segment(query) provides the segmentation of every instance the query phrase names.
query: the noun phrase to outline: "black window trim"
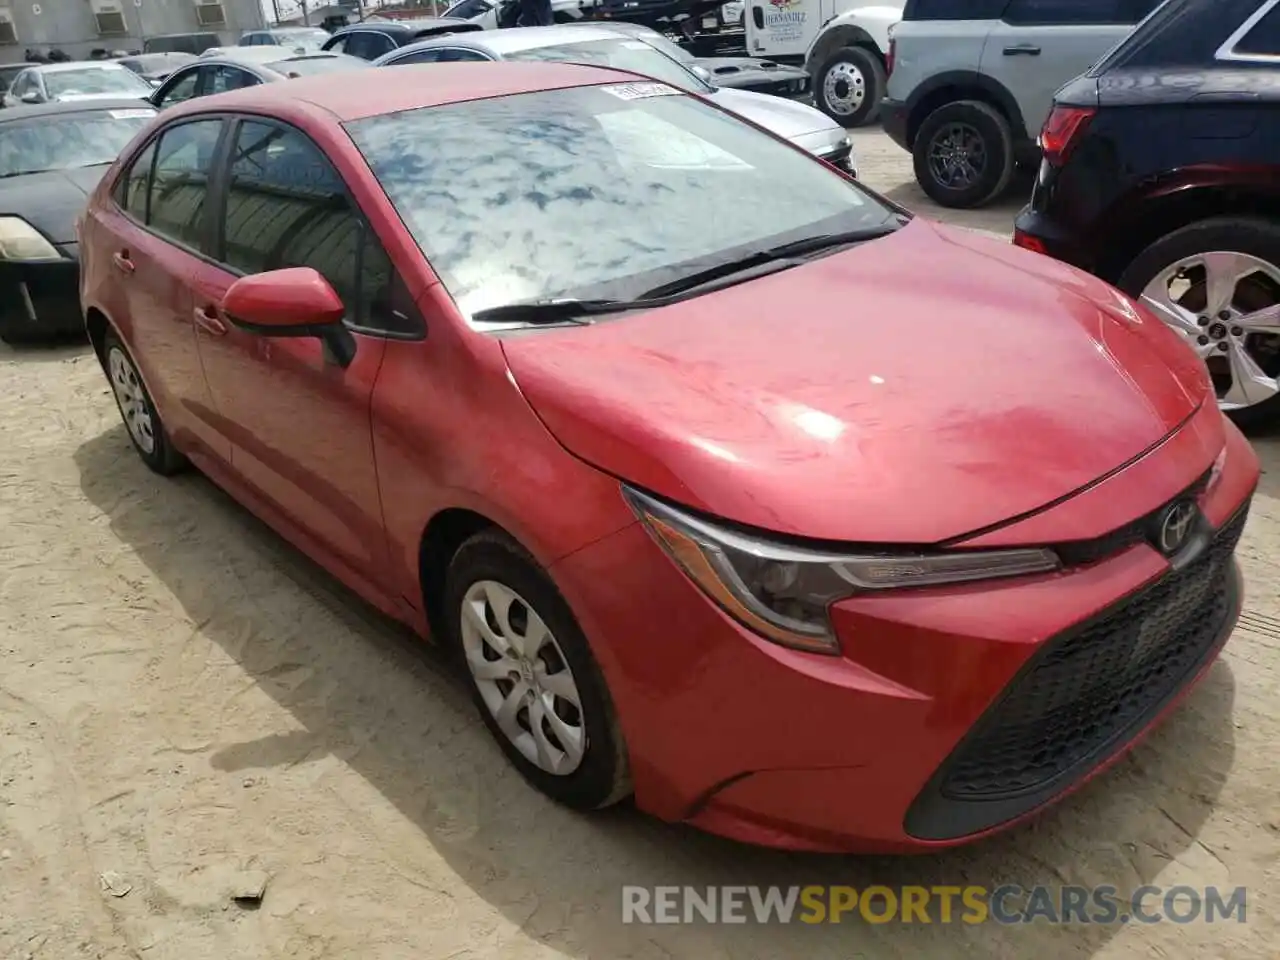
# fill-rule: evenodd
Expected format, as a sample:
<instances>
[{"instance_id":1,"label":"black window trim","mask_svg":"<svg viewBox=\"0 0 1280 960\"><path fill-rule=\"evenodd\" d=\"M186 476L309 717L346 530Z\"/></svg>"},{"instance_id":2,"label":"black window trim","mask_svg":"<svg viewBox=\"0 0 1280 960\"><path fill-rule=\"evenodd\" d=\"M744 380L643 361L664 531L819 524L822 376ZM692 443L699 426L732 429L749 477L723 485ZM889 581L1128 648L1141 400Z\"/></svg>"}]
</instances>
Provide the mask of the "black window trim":
<instances>
[{"instance_id":1,"label":"black window trim","mask_svg":"<svg viewBox=\"0 0 1280 960\"><path fill-rule=\"evenodd\" d=\"M1280 4L1280 0L1267 0L1233 32L1215 53L1215 60L1219 61L1270 64L1280 63L1280 54L1272 54L1239 52L1235 49L1260 22Z\"/></svg>"},{"instance_id":2,"label":"black window trim","mask_svg":"<svg viewBox=\"0 0 1280 960\"><path fill-rule=\"evenodd\" d=\"M1016 27L1067 27L1090 26L1136 26L1142 19L1131 21L1127 19L1102 21L1095 18L1084 20L1069 20L1057 19L1035 20L1010 20L1010 11L1020 0L1007 0L999 18L1005 24ZM1126 6L1126 0L1112 0L1117 9L1123 10Z\"/></svg>"},{"instance_id":3,"label":"black window trim","mask_svg":"<svg viewBox=\"0 0 1280 960\"><path fill-rule=\"evenodd\" d=\"M216 151L216 176L211 176L207 205L217 213L210 227L210 245L215 255L210 261L220 269L238 278L249 274L225 261L225 212L229 188L231 157L241 127L247 122L283 128L304 138L329 164L354 212L361 229L355 268L357 281L363 272L366 241L370 233L383 249L390 263L396 282L406 287L402 272L391 258L386 245L359 204L341 172L310 135L294 124L273 116L246 113L226 114L228 122L224 135L225 140ZM427 337L427 329L425 319L414 303L413 315L405 318L418 329L403 332L371 327L344 320L344 326L353 333L390 340L419 341ZM359 302L353 312L355 316L364 316L366 304ZM358 295L363 302L363 295L357 282Z\"/></svg>"},{"instance_id":4,"label":"black window trim","mask_svg":"<svg viewBox=\"0 0 1280 960\"><path fill-rule=\"evenodd\" d=\"M153 228L149 223L140 221L120 202L120 192L138 160L146 150L158 144L163 136L169 131L188 124L198 122L218 121L221 125L213 152L205 203L198 232L200 241L209 246L213 235L212 213L210 203L222 163L231 115L219 112L194 114L177 118L158 129L132 152L111 187L110 196L118 212L139 229L173 247L212 266L220 266L214 257ZM150 220L151 194L155 165L159 155L157 149L151 157L151 168L148 173L147 199L144 214L146 220Z\"/></svg>"},{"instance_id":5,"label":"black window trim","mask_svg":"<svg viewBox=\"0 0 1280 960\"><path fill-rule=\"evenodd\" d=\"M206 67L208 63L195 62L182 67L172 73L153 94L149 101L159 111L164 99L162 95L162 91L166 93L175 88L184 80L187 73L193 74L196 78L196 82L192 96L186 99L195 99L201 96L203 77L201 71ZM179 103L186 101L175 101Z\"/></svg>"}]
</instances>

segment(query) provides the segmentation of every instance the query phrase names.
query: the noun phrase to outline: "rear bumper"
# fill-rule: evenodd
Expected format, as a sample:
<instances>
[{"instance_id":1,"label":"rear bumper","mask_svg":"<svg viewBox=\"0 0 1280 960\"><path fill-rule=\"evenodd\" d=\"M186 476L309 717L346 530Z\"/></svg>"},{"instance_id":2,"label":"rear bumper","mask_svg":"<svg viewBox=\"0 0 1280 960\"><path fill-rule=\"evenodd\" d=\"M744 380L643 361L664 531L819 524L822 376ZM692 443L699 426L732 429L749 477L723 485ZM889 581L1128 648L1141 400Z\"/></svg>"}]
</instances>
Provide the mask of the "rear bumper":
<instances>
[{"instance_id":1,"label":"rear bumper","mask_svg":"<svg viewBox=\"0 0 1280 960\"><path fill-rule=\"evenodd\" d=\"M1024 207L1015 220L1013 243L1017 246L1041 253L1091 273L1096 269L1096 256L1079 238L1044 213L1036 210L1029 204Z\"/></svg>"},{"instance_id":2,"label":"rear bumper","mask_svg":"<svg viewBox=\"0 0 1280 960\"><path fill-rule=\"evenodd\" d=\"M906 103L885 97L881 102L880 111L880 117L883 129L892 141L904 149L910 151L911 147L908 141L907 134L908 108Z\"/></svg>"},{"instance_id":3,"label":"rear bumper","mask_svg":"<svg viewBox=\"0 0 1280 960\"><path fill-rule=\"evenodd\" d=\"M59 245L63 260L42 262L18 261L0 261L0 334L4 339L31 340L82 332L83 324L79 302L79 265L77 244Z\"/></svg>"}]
</instances>

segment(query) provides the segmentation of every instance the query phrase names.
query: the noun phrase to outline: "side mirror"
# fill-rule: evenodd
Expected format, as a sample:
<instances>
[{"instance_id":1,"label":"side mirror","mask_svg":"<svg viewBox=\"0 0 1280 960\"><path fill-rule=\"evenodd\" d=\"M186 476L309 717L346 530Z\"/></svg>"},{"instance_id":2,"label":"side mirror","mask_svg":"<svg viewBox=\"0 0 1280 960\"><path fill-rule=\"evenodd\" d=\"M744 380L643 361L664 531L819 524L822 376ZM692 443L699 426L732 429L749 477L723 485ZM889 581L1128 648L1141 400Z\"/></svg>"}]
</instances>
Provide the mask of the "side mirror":
<instances>
[{"instance_id":1,"label":"side mirror","mask_svg":"<svg viewBox=\"0 0 1280 960\"><path fill-rule=\"evenodd\" d=\"M324 277L310 267L293 267L242 277L231 285L223 299L223 310L238 327L264 337L313 337L322 340L332 361L346 368L354 359L356 342L342 322L347 311L341 299Z\"/></svg>"}]
</instances>

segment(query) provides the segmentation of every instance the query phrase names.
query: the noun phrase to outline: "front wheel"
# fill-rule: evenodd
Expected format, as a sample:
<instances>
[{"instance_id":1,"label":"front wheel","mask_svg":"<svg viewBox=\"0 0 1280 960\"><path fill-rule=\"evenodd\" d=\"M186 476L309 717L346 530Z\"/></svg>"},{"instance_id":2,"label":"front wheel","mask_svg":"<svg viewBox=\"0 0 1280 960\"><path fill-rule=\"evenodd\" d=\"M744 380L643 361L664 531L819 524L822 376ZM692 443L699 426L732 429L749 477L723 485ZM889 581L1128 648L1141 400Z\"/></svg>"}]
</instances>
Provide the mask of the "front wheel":
<instances>
[{"instance_id":1,"label":"front wheel","mask_svg":"<svg viewBox=\"0 0 1280 960\"><path fill-rule=\"evenodd\" d=\"M990 203L1005 191L1015 171L1013 134L1009 123L996 109L981 101L955 101L937 108L924 119L913 142L913 165L916 179L926 194L937 203L948 208L971 209Z\"/></svg>"},{"instance_id":2,"label":"front wheel","mask_svg":"<svg viewBox=\"0 0 1280 960\"><path fill-rule=\"evenodd\" d=\"M447 633L468 675L473 696L485 724L511 762L531 784L556 801L584 812L613 804L631 793L627 754L608 691L583 634L567 604L543 569L514 540L494 530L478 533L460 547L450 564L444 589Z\"/></svg>"},{"instance_id":3,"label":"front wheel","mask_svg":"<svg viewBox=\"0 0 1280 960\"><path fill-rule=\"evenodd\" d=\"M1219 407L1240 426L1257 426L1280 417L1280 222L1244 217L1222 217L1191 224L1164 237L1139 254L1122 273L1117 286L1140 300L1181 336L1206 363L1217 394Z\"/></svg>"},{"instance_id":4,"label":"front wheel","mask_svg":"<svg viewBox=\"0 0 1280 960\"><path fill-rule=\"evenodd\" d=\"M814 99L818 108L846 128L858 127L872 122L878 114L880 102L884 95L887 80L884 66L879 56L863 47L849 46L834 51L821 65L814 80Z\"/></svg>"}]
</instances>

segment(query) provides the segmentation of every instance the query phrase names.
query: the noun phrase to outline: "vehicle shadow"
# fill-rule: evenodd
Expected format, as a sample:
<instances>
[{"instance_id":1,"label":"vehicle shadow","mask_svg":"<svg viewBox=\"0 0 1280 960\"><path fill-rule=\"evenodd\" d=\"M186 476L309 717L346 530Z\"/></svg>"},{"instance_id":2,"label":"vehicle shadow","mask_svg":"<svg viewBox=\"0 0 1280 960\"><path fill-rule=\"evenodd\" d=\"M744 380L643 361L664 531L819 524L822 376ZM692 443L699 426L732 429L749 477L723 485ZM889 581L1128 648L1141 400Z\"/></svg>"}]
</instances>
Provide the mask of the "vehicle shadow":
<instances>
[{"instance_id":1,"label":"vehicle shadow","mask_svg":"<svg viewBox=\"0 0 1280 960\"><path fill-rule=\"evenodd\" d=\"M620 922L623 885L898 885L1109 884L1126 891L1151 882L1174 858L1201 856L1200 832L1232 766L1234 678L1221 661L1185 705L1129 758L1031 825L965 849L914 858L797 855L749 848L645 817L627 806L594 816L577 816L544 799L512 772L478 720L462 683L428 645L372 610L197 474L166 480L151 475L132 453L124 429L118 426L82 444L74 455L83 492L180 604L201 635L222 647L259 689L290 713L297 729L186 757L220 771L252 771L334 756L349 766L420 830L466 885L530 937L572 957L772 958L941 957L978 949L985 957L1086 956L1100 949L1121 926L1029 926L868 923L846 917L844 924L625 926ZM270 612L283 598L293 612L319 606L340 629L314 630L315 616L287 626ZM291 683L286 666L305 665L313 680ZM174 516L205 535L193 538L171 528ZM369 731L370 704L378 705L380 721Z\"/></svg>"},{"instance_id":2,"label":"vehicle shadow","mask_svg":"<svg viewBox=\"0 0 1280 960\"><path fill-rule=\"evenodd\" d=\"M63 362L70 358L80 356L90 350L87 338L82 334L65 334L48 340L34 343L13 345L0 341L0 362L41 363Z\"/></svg>"},{"instance_id":3,"label":"vehicle shadow","mask_svg":"<svg viewBox=\"0 0 1280 960\"><path fill-rule=\"evenodd\" d=\"M1030 197L1035 175L1033 171L1020 170L1005 193L995 202L978 209L960 210L943 207L929 198L913 178L882 191L884 196L914 212L932 220L940 220L954 225L1000 235L1004 239L1012 236L1012 221Z\"/></svg>"}]
</instances>

